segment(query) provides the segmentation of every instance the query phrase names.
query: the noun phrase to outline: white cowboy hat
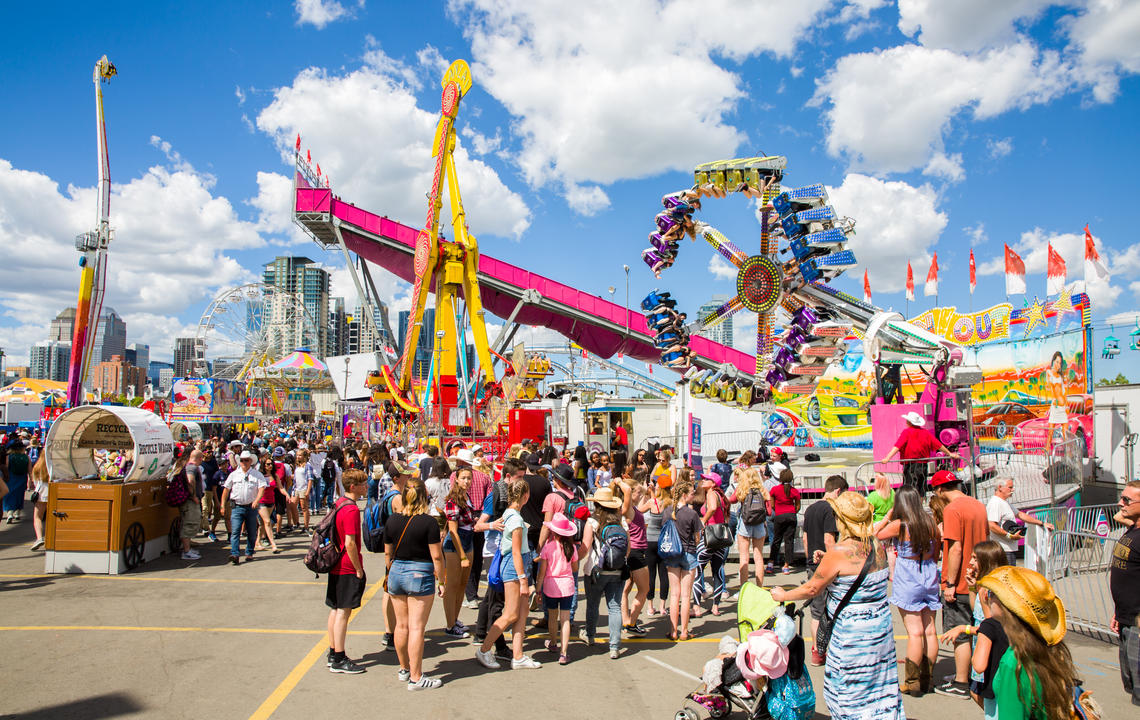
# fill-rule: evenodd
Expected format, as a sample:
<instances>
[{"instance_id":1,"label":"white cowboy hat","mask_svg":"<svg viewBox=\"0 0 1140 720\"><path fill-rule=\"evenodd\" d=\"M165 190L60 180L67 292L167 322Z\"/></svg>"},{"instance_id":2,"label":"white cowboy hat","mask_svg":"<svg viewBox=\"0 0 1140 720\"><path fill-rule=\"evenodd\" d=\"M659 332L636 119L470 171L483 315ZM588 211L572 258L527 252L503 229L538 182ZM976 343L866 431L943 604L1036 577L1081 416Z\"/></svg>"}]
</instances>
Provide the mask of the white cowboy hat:
<instances>
[{"instance_id":1,"label":"white cowboy hat","mask_svg":"<svg viewBox=\"0 0 1140 720\"><path fill-rule=\"evenodd\" d=\"M912 411L902 416L902 419L908 423L917 427L924 427L926 423L926 419L921 415L914 411Z\"/></svg>"}]
</instances>

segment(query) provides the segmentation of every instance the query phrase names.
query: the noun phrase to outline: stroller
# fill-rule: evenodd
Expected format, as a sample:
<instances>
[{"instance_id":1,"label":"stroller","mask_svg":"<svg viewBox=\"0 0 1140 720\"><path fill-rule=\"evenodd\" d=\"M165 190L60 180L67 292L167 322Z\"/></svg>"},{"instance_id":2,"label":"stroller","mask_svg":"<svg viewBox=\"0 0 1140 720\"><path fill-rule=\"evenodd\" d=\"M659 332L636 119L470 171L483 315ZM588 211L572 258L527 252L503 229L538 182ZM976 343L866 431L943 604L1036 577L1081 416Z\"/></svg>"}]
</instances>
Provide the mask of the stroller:
<instances>
[{"instance_id":1,"label":"stroller","mask_svg":"<svg viewBox=\"0 0 1140 720\"><path fill-rule=\"evenodd\" d=\"M722 638L717 657L707 662L703 674L705 681L696 689L686 695L681 708L675 713L674 720L700 720L702 713L714 718L727 717L734 707L744 712L748 720L762 720L773 718L769 708L777 712L776 718L810 718L814 716L815 698L804 662L804 643L802 637L803 612L790 603L782 605L774 601L768 591L749 583L742 588L737 605L739 638L741 643L747 642L750 635L760 630L772 630L780 623L779 631L794 635L788 644L787 670L773 680L763 677L746 678L738 663L738 643L730 637ZM789 624L798 619L798 626Z\"/></svg>"}]
</instances>

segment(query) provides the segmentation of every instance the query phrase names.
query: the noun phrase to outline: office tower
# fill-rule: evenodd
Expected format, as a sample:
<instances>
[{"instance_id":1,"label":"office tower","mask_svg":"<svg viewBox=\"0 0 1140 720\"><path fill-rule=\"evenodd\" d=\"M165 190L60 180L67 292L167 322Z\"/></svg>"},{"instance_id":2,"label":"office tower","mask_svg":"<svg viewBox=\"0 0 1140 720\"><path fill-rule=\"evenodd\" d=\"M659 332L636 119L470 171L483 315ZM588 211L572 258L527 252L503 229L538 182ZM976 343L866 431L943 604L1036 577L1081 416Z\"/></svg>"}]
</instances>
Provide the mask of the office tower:
<instances>
[{"instance_id":1,"label":"office tower","mask_svg":"<svg viewBox=\"0 0 1140 720\"><path fill-rule=\"evenodd\" d=\"M306 257L279 256L263 267L263 283L298 296L315 326L315 336L297 333L297 322L284 316L285 307L267 307L265 321L282 327L277 353L280 357L300 347L307 348L321 359L329 354L329 329L328 325L330 273L318 264Z\"/></svg>"},{"instance_id":2,"label":"office tower","mask_svg":"<svg viewBox=\"0 0 1140 720\"><path fill-rule=\"evenodd\" d=\"M733 343L733 317L729 316L716 325L699 332L698 334L714 342L731 347ZM711 299L698 308L697 319L702 318L714 311L728 301L729 297L725 295L714 295Z\"/></svg>"},{"instance_id":3,"label":"office tower","mask_svg":"<svg viewBox=\"0 0 1140 720\"><path fill-rule=\"evenodd\" d=\"M196 338L176 338L173 350L173 358L172 369L174 377L188 377L195 376L196 342Z\"/></svg>"},{"instance_id":4,"label":"office tower","mask_svg":"<svg viewBox=\"0 0 1140 720\"><path fill-rule=\"evenodd\" d=\"M70 363L71 342L44 341L35 344L30 348L29 369L29 378L44 379L67 383Z\"/></svg>"}]
</instances>

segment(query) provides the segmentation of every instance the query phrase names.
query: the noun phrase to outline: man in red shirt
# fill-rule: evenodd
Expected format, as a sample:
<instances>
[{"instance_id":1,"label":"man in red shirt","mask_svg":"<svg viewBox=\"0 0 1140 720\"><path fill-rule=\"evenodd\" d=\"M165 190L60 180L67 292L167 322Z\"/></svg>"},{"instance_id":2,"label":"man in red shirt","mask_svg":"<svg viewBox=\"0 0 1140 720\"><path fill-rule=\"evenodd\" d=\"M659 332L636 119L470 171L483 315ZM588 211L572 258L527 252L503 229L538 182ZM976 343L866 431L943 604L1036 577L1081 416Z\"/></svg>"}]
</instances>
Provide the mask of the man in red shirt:
<instances>
[{"instance_id":1,"label":"man in red shirt","mask_svg":"<svg viewBox=\"0 0 1140 720\"><path fill-rule=\"evenodd\" d=\"M967 567L976 545L988 539L988 520L985 505L962 492L960 479L947 469L934 474L931 484L935 492L949 502L943 511L942 552L943 633L958 625L973 626L973 622L969 591L966 579ZM971 656L970 636L963 634L956 639L954 647L955 677L934 689L939 693L964 698L970 698L968 682Z\"/></svg>"},{"instance_id":2,"label":"man in red shirt","mask_svg":"<svg viewBox=\"0 0 1140 720\"><path fill-rule=\"evenodd\" d=\"M616 452L617 450L628 451L628 435L626 430L620 421L615 424L614 433L615 438L611 450Z\"/></svg>"},{"instance_id":3,"label":"man in red shirt","mask_svg":"<svg viewBox=\"0 0 1140 720\"><path fill-rule=\"evenodd\" d=\"M907 424L892 449L879 463L889 463L897 454L904 465L903 479L904 483L911 485L919 491L920 495L925 496L927 479L927 460L940 452L954 459L959 459L959 455L948 450L929 430L925 429L926 419L918 413L913 411L903 416Z\"/></svg>"},{"instance_id":4,"label":"man in red shirt","mask_svg":"<svg viewBox=\"0 0 1140 720\"><path fill-rule=\"evenodd\" d=\"M335 504L336 543L343 553L339 565L329 573L325 604L331 608L328 619L328 638L329 642L328 667L332 673L358 674L365 672L365 668L348 659L345 652L345 644L348 624L353 610L360 607L366 581L359 539L361 535L361 513L356 502L367 493L367 476L362 470L351 470L344 473L345 495Z\"/></svg>"}]
</instances>

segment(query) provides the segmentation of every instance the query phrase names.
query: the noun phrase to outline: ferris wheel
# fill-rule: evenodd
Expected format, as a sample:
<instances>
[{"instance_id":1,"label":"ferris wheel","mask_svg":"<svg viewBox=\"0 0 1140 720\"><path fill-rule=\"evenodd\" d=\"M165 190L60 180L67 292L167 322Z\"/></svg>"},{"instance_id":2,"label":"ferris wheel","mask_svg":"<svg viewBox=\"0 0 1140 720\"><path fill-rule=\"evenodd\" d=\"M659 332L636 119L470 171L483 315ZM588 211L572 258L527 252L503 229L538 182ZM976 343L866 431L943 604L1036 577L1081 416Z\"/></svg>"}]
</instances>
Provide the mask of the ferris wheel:
<instances>
[{"instance_id":1,"label":"ferris wheel","mask_svg":"<svg viewBox=\"0 0 1140 720\"><path fill-rule=\"evenodd\" d=\"M211 302L199 321L195 340L194 371L198 377L212 376L223 379L246 380L254 369L271 364L297 348L319 348L318 326L298 295L264 283L248 283L222 292Z\"/></svg>"}]
</instances>

